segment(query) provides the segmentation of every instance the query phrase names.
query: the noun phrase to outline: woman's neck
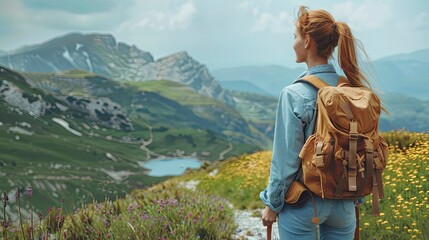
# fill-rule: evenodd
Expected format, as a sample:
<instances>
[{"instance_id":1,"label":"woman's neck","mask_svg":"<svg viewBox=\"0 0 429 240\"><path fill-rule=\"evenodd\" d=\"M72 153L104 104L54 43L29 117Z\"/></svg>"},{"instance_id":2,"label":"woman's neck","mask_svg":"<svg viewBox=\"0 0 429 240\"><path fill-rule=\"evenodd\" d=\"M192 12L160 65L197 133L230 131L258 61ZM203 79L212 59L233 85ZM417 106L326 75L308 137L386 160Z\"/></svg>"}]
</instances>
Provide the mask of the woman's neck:
<instances>
[{"instance_id":1,"label":"woman's neck","mask_svg":"<svg viewBox=\"0 0 429 240\"><path fill-rule=\"evenodd\" d=\"M318 65L327 64L328 62L329 61L325 58L316 58L314 59L310 59L305 63L307 63L307 67L308 69Z\"/></svg>"}]
</instances>

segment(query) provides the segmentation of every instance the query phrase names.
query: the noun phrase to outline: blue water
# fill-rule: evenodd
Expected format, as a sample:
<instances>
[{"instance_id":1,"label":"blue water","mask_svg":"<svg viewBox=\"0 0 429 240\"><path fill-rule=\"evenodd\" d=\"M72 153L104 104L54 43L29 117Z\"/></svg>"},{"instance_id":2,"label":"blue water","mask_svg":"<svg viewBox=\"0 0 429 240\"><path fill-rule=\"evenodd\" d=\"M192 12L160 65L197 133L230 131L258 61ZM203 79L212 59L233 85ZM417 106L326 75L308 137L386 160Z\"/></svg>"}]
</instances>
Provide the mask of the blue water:
<instances>
[{"instance_id":1,"label":"blue water","mask_svg":"<svg viewBox=\"0 0 429 240\"><path fill-rule=\"evenodd\" d=\"M157 177L168 176L176 176L181 175L185 172L187 168L196 169L200 167L202 163L198 159L188 158L183 158L161 159L156 159L145 162L140 162L141 166L150 171L147 175Z\"/></svg>"}]
</instances>

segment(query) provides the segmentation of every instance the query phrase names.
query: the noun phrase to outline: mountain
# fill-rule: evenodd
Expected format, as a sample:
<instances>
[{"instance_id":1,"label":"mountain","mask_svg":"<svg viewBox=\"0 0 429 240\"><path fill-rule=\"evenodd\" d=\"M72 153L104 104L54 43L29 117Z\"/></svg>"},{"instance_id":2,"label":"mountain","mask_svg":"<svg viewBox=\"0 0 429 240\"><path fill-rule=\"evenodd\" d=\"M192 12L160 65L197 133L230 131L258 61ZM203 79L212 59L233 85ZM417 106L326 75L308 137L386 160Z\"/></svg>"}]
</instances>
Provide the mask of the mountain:
<instances>
[{"instance_id":1,"label":"mountain","mask_svg":"<svg viewBox=\"0 0 429 240\"><path fill-rule=\"evenodd\" d=\"M372 66L374 71L372 75L376 77L376 82L372 82L374 86L384 94L395 93L400 93L416 97L423 100L429 100L429 86L427 83L429 79L426 73L427 67L429 64L429 49L423 49L411 53L394 55L373 61ZM213 76L221 82L225 81L238 80L247 81L268 92L272 95L277 96L281 89L292 82L297 76L305 70L304 68L291 69L286 67L271 65L269 66L251 66L219 69L212 71ZM242 84L233 86L229 85L230 89L233 90L245 85Z\"/></svg>"},{"instance_id":2,"label":"mountain","mask_svg":"<svg viewBox=\"0 0 429 240\"><path fill-rule=\"evenodd\" d=\"M161 79L180 82L190 86L197 92L215 99L221 100L231 105L235 104L230 97L226 94L218 83L210 74L207 68L196 61L185 52L181 52L159 59L155 61L153 56L148 52L143 51L139 49L134 45L130 46L124 43L118 42L111 34L90 34L72 33L48 41L42 44L24 47L8 53L0 57L0 64L8 67L13 70L28 72L60 72L75 69L85 70L111 79L118 80L134 81L157 80Z\"/></svg>"},{"instance_id":3,"label":"mountain","mask_svg":"<svg viewBox=\"0 0 429 240\"><path fill-rule=\"evenodd\" d=\"M429 86L427 83L429 79L426 73L427 67L429 64L429 49L425 49L406 54L395 55L387 57L374 61L374 68L380 83L381 90L386 93L400 93L416 97L425 100L429 100L429 95L427 94L429 90Z\"/></svg>"},{"instance_id":4,"label":"mountain","mask_svg":"<svg viewBox=\"0 0 429 240\"><path fill-rule=\"evenodd\" d=\"M275 114L277 109L277 99L276 97L251 93L240 91L236 91L228 90L231 96L233 96L236 103L236 108L246 120L250 124L255 128L266 135L270 140L273 139L275 118ZM271 147L268 148L271 149Z\"/></svg>"},{"instance_id":5,"label":"mountain","mask_svg":"<svg viewBox=\"0 0 429 240\"><path fill-rule=\"evenodd\" d=\"M429 100L422 100L415 97L406 95L401 93L391 93L384 96L383 100L385 106L389 112L389 114L383 113L380 120L380 131L389 131L393 130L404 129L409 131L424 132L429 132Z\"/></svg>"},{"instance_id":6,"label":"mountain","mask_svg":"<svg viewBox=\"0 0 429 240\"><path fill-rule=\"evenodd\" d=\"M270 95L270 93L258 87L252 83L249 82L244 80L232 80L228 81L219 81L219 82L223 88L230 90L242 92L253 93L261 95Z\"/></svg>"},{"instance_id":7,"label":"mountain","mask_svg":"<svg viewBox=\"0 0 429 240\"><path fill-rule=\"evenodd\" d=\"M34 85L59 95L66 95L65 99L85 98L107 99L121 105L125 112L124 116L135 116L152 125L157 124L178 128L186 128L203 129L211 131L226 138L232 138L236 141L262 146L266 145L266 140L256 132L252 130L244 118L235 109L224 103L195 92L192 88L179 82L175 82L164 80L157 80L137 82L120 82L90 73L76 70L55 74L49 73L23 73Z\"/></svg>"},{"instance_id":8,"label":"mountain","mask_svg":"<svg viewBox=\"0 0 429 240\"><path fill-rule=\"evenodd\" d=\"M213 76L217 79L222 83L228 81L235 81L240 80L239 84L236 84L228 89L232 90L236 90L238 88L244 87L243 81L250 82L246 84L252 84L263 90L267 92L271 95L277 97L282 89L286 86L292 83L292 82L298 75L305 70L301 68L292 69L285 67L277 65L269 65L267 66L247 66L232 68L217 69L212 71Z\"/></svg>"}]
</instances>

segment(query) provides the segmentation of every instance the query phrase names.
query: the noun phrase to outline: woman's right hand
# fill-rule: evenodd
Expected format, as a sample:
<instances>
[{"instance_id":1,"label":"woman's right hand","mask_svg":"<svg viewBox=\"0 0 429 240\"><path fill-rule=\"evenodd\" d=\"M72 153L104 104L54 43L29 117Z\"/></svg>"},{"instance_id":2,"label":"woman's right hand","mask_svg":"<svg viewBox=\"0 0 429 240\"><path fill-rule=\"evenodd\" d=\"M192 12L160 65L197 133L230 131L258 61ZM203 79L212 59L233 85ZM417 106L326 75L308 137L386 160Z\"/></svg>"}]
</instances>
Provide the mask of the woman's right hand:
<instances>
[{"instance_id":1,"label":"woman's right hand","mask_svg":"<svg viewBox=\"0 0 429 240\"><path fill-rule=\"evenodd\" d=\"M272 209L267 206L266 206L263 212L262 217L262 222L263 226L265 226L272 225L275 221L276 223L277 216L277 212L273 211Z\"/></svg>"}]
</instances>

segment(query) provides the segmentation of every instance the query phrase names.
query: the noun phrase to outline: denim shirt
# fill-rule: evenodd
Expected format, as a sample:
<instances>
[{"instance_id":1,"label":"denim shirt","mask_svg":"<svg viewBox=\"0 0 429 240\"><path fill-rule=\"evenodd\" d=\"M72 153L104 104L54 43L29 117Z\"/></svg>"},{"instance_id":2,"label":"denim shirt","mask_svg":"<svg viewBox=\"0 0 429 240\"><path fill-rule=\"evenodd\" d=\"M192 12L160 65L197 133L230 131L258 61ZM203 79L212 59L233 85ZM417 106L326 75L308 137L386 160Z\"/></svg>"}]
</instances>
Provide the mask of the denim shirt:
<instances>
[{"instance_id":1,"label":"denim shirt","mask_svg":"<svg viewBox=\"0 0 429 240\"><path fill-rule=\"evenodd\" d=\"M337 85L339 77L335 70L334 66L329 64L315 66L303 72L293 83L282 90L278 102L273 143L272 157L268 187L260 193L260 198L268 207L277 212L280 212L284 205L284 197L291 183L300 176L301 172L300 168L301 164L301 160L298 155L306 140L313 132L315 124L316 104L317 91L314 87L307 83L297 82L297 80L306 75L315 75L331 86Z\"/></svg>"}]
</instances>

